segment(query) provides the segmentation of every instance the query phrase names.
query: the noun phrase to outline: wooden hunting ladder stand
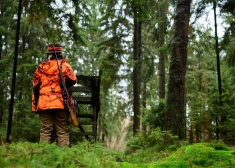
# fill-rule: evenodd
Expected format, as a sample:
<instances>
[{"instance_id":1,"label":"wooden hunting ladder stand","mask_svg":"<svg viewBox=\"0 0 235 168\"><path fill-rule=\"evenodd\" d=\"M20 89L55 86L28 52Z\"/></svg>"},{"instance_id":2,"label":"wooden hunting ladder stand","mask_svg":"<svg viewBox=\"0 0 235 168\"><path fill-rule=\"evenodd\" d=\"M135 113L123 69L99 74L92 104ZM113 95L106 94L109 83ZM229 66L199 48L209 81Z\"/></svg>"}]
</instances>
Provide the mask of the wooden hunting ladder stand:
<instances>
[{"instance_id":1,"label":"wooden hunting ladder stand","mask_svg":"<svg viewBox=\"0 0 235 168\"><path fill-rule=\"evenodd\" d=\"M79 128L73 128L70 132L70 139L74 136L84 136L87 140L92 141L90 140L96 141L97 135L97 126L98 114L100 110L100 103L99 99L100 93L100 77L98 76L88 76L78 75L77 78L77 85L71 87L71 90L73 98L77 101L79 109L78 116Z\"/></svg>"}]
</instances>

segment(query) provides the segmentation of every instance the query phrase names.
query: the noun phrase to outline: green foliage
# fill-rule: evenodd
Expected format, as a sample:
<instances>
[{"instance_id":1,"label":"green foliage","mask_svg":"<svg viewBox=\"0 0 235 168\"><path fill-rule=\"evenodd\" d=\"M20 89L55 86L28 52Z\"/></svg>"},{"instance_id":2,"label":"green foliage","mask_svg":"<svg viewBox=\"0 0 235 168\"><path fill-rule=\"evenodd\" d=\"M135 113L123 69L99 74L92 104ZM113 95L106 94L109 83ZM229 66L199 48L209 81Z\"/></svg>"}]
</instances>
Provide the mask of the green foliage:
<instances>
[{"instance_id":1,"label":"green foliage","mask_svg":"<svg viewBox=\"0 0 235 168\"><path fill-rule=\"evenodd\" d=\"M178 140L178 137L173 135L168 131L161 131L160 128L156 128L155 130L148 133L137 133L134 137L130 139L127 145L127 149L126 152L128 153L132 153L140 149L152 148L153 146L156 151L167 150L174 150L181 146L183 142Z\"/></svg>"},{"instance_id":2,"label":"green foliage","mask_svg":"<svg viewBox=\"0 0 235 168\"><path fill-rule=\"evenodd\" d=\"M235 160L233 156L234 150L235 149L229 149L228 147L224 148L216 148L219 146L226 146L220 142L214 144L212 143L200 143L192 145L184 146L179 149L174 153L172 154L167 158L156 164L158 168L159 167L209 167L213 168L228 167L233 167L235 164Z\"/></svg>"},{"instance_id":3,"label":"green foliage","mask_svg":"<svg viewBox=\"0 0 235 168\"><path fill-rule=\"evenodd\" d=\"M233 156L235 152L234 148L227 147L223 142L219 141L220 142L208 143L201 143L183 146L174 151L166 150L157 151L157 147L148 147L143 150L139 150L134 153L128 154L124 154L118 151L114 151L105 147L101 144L97 142L93 143L86 142L80 143L71 147L59 147L55 144L22 142L9 144L2 143L0 147L0 162L1 168L16 167L45 168L43 167L64 168L76 168L80 167L93 168L152 168L156 167L159 168L181 168L193 167L197 168L206 167L214 168L229 167L235 166L235 159Z\"/></svg>"},{"instance_id":4,"label":"green foliage","mask_svg":"<svg viewBox=\"0 0 235 168\"><path fill-rule=\"evenodd\" d=\"M180 145L178 139L178 137L173 135L168 131L161 131L160 128L158 128L153 131L146 137L146 141L148 142L148 146L153 146L157 144L158 148L161 149L166 149L164 148L170 149L174 149Z\"/></svg>"},{"instance_id":5,"label":"green foliage","mask_svg":"<svg viewBox=\"0 0 235 168\"><path fill-rule=\"evenodd\" d=\"M31 114L29 113L24 116L24 117L16 122L15 120L13 124L12 138L13 142L24 141L34 142L38 142L39 140L40 133L40 129L41 127L39 118L37 114Z\"/></svg>"},{"instance_id":6,"label":"green foliage","mask_svg":"<svg viewBox=\"0 0 235 168\"><path fill-rule=\"evenodd\" d=\"M227 133L222 136L221 135L221 140L227 144L232 145L234 145L235 144L234 140L235 133L233 129L233 128L235 121L235 114L234 107L233 102L234 104L233 96L232 98L230 93L227 92L231 92L233 86L227 86L228 90L227 90L220 96L217 94L215 94L211 95L209 103L210 105L210 110L212 111L212 115L214 118L217 117L222 116L220 115L228 116L227 120L224 122L220 122L219 129L224 132L226 132ZM223 105L219 105L222 104L218 101L220 101L220 99ZM229 81L226 81L225 86L226 84ZM229 85L228 83L227 85Z\"/></svg>"},{"instance_id":7,"label":"green foliage","mask_svg":"<svg viewBox=\"0 0 235 168\"><path fill-rule=\"evenodd\" d=\"M40 143L35 143L23 142L21 143L3 144L0 148L0 152L1 156L0 160L0 164L2 168L7 167L36 167L40 168L47 167L67 168L84 167L94 168L105 167L115 167L116 163L115 162L115 152L108 150L99 144L91 144L87 142L81 143L75 146L70 147L59 147L54 144Z\"/></svg>"},{"instance_id":8,"label":"green foliage","mask_svg":"<svg viewBox=\"0 0 235 168\"><path fill-rule=\"evenodd\" d=\"M145 108L143 111L144 114L143 115L142 121L144 125L149 126L151 130L156 128L158 127L163 128L165 122L164 118L165 118L166 105L165 100L160 100L157 106L156 104L151 102L147 104L151 105L150 106L150 108Z\"/></svg>"}]
</instances>

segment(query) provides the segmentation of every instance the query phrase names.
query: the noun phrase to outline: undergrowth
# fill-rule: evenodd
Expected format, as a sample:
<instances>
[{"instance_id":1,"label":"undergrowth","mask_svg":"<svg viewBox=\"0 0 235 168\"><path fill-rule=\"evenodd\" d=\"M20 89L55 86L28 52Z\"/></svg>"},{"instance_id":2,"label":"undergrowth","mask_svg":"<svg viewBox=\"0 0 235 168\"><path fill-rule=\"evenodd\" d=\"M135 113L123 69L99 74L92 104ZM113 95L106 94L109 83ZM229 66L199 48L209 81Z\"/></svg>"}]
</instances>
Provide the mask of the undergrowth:
<instances>
[{"instance_id":1,"label":"undergrowth","mask_svg":"<svg viewBox=\"0 0 235 168\"><path fill-rule=\"evenodd\" d=\"M130 147L132 143L137 143L136 139L130 142L127 152L115 151L107 148L100 143L96 142L97 143L82 142L72 146L73 147L59 147L55 144L22 142L7 144L2 143L0 146L0 167L3 168L138 168L193 168L199 168L203 167L216 168L230 168L235 167L235 148L226 146L223 142L201 143L190 145L177 142L173 147L164 140L165 144L159 145L163 142L157 137L159 144L149 145L153 142L140 142L143 146L138 148L134 145L135 150L130 151Z\"/></svg>"},{"instance_id":2,"label":"undergrowth","mask_svg":"<svg viewBox=\"0 0 235 168\"><path fill-rule=\"evenodd\" d=\"M197 168L201 167L218 168L231 168L235 167L235 158L234 156L235 152L234 148L230 148L226 146L223 142L216 142L214 143L201 143L190 145L184 146L180 148L175 152L173 153L168 157L156 163L156 167L190 167Z\"/></svg>"},{"instance_id":3,"label":"undergrowth","mask_svg":"<svg viewBox=\"0 0 235 168\"><path fill-rule=\"evenodd\" d=\"M37 168L68 168L87 167L91 168L108 167L116 167L117 165L115 160L116 152L108 149L97 143L93 143L84 142L74 146L70 147L59 147L55 145L57 144L37 143L22 142L20 143L5 144L0 147L0 156L1 154L0 162L1 168L8 167Z\"/></svg>"}]
</instances>

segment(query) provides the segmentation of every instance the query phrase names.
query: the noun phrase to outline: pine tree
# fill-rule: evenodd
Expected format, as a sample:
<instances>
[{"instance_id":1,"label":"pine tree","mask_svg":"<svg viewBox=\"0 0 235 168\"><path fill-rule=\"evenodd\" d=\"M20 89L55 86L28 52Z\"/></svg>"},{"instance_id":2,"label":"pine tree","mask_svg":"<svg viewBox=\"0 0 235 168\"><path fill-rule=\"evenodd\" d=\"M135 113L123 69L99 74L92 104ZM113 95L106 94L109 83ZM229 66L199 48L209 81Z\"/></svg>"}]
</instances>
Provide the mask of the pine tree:
<instances>
[{"instance_id":1,"label":"pine tree","mask_svg":"<svg viewBox=\"0 0 235 168\"><path fill-rule=\"evenodd\" d=\"M178 135L179 139L185 139L186 132L185 131L186 126L185 107L185 79L186 67L187 53L188 35L189 29L190 7L190 0L183 0L185 1L179 0L181 1L176 1L176 13L174 27L174 35L172 43L172 49L170 66L169 71L169 81L167 99L166 121L165 130L171 130L174 135Z\"/></svg>"}]
</instances>

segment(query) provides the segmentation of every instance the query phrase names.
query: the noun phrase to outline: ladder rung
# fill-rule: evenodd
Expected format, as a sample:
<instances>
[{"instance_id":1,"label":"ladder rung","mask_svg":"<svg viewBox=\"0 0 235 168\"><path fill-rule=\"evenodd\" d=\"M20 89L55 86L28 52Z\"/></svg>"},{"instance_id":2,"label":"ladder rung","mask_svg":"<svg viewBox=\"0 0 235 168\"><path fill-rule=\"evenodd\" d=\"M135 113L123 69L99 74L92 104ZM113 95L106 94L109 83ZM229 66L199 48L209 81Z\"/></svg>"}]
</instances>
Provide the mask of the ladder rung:
<instances>
[{"instance_id":1,"label":"ladder rung","mask_svg":"<svg viewBox=\"0 0 235 168\"><path fill-rule=\"evenodd\" d=\"M78 114L78 118L93 118L95 116L92 114Z\"/></svg>"},{"instance_id":2,"label":"ladder rung","mask_svg":"<svg viewBox=\"0 0 235 168\"><path fill-rule=\"evenodd\" d=\"M71 90L71 92L77 92L90 93L92 92L90 88L79 86L74 86L70 88Z\"/></svg>"},{"instance_id":3,"label":"ladder rung","mask_svg":"<svg viewBox=\"0 0 235 168\"><path fill-rule=\"evenodd\" d=\"M98 134L91 132L70 132L70 135L82 135L80 136L85 135L89 135L96 136Z\"/></svg>"},{"instance_id":4,"label":"ladder rung","mask_svg":"<svg viewBox=\"0 0 235 168\"><path fill-rule=\"evenodd\" d=\"M93 97L78 97L74 96L73 98L77 101L78 104L92 104L93 103L92 98Z\"/></svg>"},{"instance_id":5,"label":"ladder rung","mask_svg":"<svg viewBox=\"0 0 235 168\"><path fill-rule=\"evenodd\" d=\"M97 125L97 122L90 122L86 121L88 122L84 121L80 121L82 122L79 122L79 124L84 125Z\"/></svg>"}]
</instances>

